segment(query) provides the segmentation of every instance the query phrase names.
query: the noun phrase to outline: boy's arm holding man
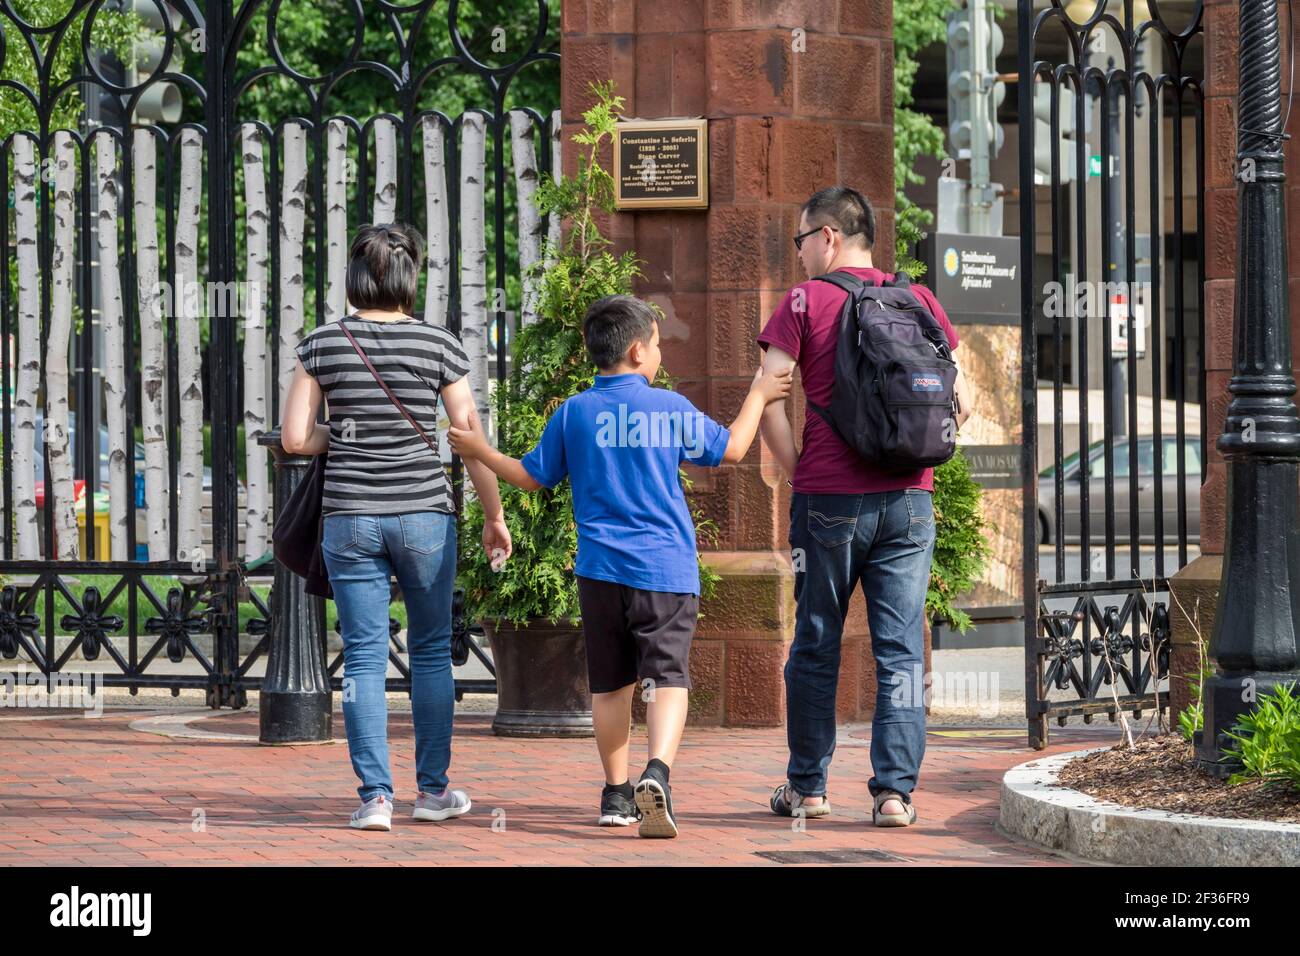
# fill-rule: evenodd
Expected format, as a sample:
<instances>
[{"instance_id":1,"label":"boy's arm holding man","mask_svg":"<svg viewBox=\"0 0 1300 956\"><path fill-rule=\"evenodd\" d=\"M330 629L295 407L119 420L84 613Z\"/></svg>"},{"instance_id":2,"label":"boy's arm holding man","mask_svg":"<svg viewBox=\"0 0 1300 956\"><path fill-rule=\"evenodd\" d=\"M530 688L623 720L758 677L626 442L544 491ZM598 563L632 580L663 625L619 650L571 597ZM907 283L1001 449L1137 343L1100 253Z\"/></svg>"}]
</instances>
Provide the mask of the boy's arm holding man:
<instances>
[{"instance_id":1,"label":"boy's arm holding man","mask_svg":"<svg viewBox=\"0 0 1300 956\"><path fill-rule=\"evenodd\" d=\"M783 401L790 394L792 383L792 367L773 369L765 366L756 371L750 390L742 407L729 429L730 436L722 463L736 463L742 460L747 453L757 433L766 409L774 403Z\"/></svg>"},{"instance_id":2,"label":"boy's arm holding man","mask_svg":"<svg viewBox=\"0 0 1300 956\"><path fill-rule=\"evenodd\" d=\"M564 459L562 429L558 412L548 423L537 448L530 452L534 467L541 470L546 481L539 481L520 460L504 454L489 444L476 418L470 421L467 428L450 427L448 431L449 442L462 459L480 461L502 479L524 490L533 491L543 486L552 487L568 473ZM730 428L727 446L721 463L736 463L743 459L755 438L763 412L769 403L780 400L789 395L792 380L791 369L765 373L761 368L756 374L744 404Z\"/></svg>"},{"instance_id":3,"label":"boy's arm holding man","mask_svg":"<svg viewBox=\"0 0 1300 956\"><path fill-rule=\"evenodd\" d=\"M764 440L789 480L793 478L799 454L784 397L766 406L761 419L761 432ZM764 352L762 369L774 373L784 371L791 374L797 362L790 354L775 346L769 346Z\"/></svg>"}]
</instances>

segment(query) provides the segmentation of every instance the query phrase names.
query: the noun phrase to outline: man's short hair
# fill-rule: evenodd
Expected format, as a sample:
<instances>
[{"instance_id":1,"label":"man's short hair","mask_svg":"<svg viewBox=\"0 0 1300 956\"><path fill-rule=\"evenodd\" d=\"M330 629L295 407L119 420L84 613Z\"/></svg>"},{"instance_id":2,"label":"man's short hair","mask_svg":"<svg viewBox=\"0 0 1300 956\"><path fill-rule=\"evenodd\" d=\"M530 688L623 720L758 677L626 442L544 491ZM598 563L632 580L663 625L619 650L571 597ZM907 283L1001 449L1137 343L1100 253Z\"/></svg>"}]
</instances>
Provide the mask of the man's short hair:
<instances>
[{"instance_id":1,"label":"man's short hair","mask_svg":"<svg viewBox=\"0 0 1300 956\"><path fill-rule=\"evenodd\" d=\"M653 335L653 327L658 315L648 304L632 296L619 294L604 297L590 304L584 319L583 333L588 353L597 368L603 371L618 365L625 357L633 342L649 343Z\"/></svg>"},{"instance_id":2,"label":"man's short hair","mask_svg":"<svg viewBox=\"0 0 1300 956\"><path fill-rule=\"evenodd\" d=\"M828 225L839 230L844 237L860 236L868 249L874 246L876 235L876 223L874 211L868 199L858 191L849 187L837 185L820 190L811 196L803 206L803 211L811 227L818 228Z\"/></svg>"}]
</instances>

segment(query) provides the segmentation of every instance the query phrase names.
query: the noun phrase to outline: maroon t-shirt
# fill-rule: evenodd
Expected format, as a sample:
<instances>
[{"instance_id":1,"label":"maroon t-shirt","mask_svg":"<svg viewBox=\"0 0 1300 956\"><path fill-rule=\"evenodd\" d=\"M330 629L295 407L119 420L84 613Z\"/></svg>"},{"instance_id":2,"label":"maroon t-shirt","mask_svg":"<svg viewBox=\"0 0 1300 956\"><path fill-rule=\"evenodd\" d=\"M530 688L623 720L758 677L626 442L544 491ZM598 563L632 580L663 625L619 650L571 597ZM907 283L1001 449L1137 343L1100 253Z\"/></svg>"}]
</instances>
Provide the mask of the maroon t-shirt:
<instances>
[{"instance_id":1,"label":"maroon t-shirt","mask_svg":"<svg viewBox=\"0 0 1300 956\"><path fill-rule=\"evenodd\" d=\"M794 286L784 297L757 338L760 347L775 346L793 357L798 365L807 401L824 407L830 404L834 380L834 365L839 318L848 293L829 282L809 280ZM933 468L906 472L883 472L866 462L835 433L810 407L806 413L802 444L792 485L796 492L812 494L843 494L876 493L914 488L932 491ZM914 296L941 324L954 351L958 344L958 336L932 291L914 284ZM875 268L845 267L841 270L878 285L894 278Z\"/></svg>"}]
</instances>

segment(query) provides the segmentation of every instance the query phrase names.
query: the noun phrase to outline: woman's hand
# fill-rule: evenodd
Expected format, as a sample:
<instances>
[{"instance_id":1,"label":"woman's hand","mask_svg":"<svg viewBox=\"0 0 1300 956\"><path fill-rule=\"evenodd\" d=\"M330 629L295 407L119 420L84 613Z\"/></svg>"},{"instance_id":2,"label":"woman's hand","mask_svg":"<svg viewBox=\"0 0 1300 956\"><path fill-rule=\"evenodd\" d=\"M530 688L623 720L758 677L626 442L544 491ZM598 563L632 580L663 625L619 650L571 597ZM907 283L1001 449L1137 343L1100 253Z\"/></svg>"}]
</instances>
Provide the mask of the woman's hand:
<instances>
[{"instance_id":1,"label":"woman's hand","mask_svg":"<svg viewBox=\"0 0 1300 956\"><path fill-rule=\"evenodd\" d=\"M512 539L504 516L493 519L485 519L482 537L483 548L490 558L493 571L499 571L512 553Z\"/></svg>"}]
</instances>

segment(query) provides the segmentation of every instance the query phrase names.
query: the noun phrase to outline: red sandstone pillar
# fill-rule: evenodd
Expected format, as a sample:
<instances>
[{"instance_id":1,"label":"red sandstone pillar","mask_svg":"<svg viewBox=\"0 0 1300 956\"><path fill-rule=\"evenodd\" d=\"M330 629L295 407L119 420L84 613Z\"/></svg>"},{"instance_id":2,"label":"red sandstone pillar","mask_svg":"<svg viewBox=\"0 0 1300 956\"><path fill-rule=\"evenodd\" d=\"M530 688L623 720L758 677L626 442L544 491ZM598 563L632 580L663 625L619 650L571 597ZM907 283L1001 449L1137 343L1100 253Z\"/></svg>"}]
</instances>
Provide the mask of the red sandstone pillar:
<instances>
[{"instance_id":1,"label":"red sandstone pillar","mask_svg":"<svg viewBox=\"0 0 1300 956\"><path fill-rule=\"evenodd\" d=\"M1206 416L1207 454L1206 480L1201 490L1201 557L1174 576L1173 587L1178 599L1171 610L1174 633L1171 698L1174 713L1183 710L1191 700L1190 677L1197 668L1196 631L1207 643L1213 630L1226 528L1227 501L1226 464L1214 444L1223 431L1233 359L1233 316L1238 222L1236 170L1239 5L1231 0L1205 0L1205 289L1204 346L1207 396L1201 413ZM1287 162L1290 281L1292 344L1296 359L1300 359L1300 253L1300 152L1288 145ZM1287 42L1283 42L1283 96L1290 76ZM1288 133L1300 137L1300 113L1292 113ZM1187 139L1185 149L1194 150L1194 139ZM1299 23L1292 26L1300 38Z\"/></svg>"}]
</instances>

